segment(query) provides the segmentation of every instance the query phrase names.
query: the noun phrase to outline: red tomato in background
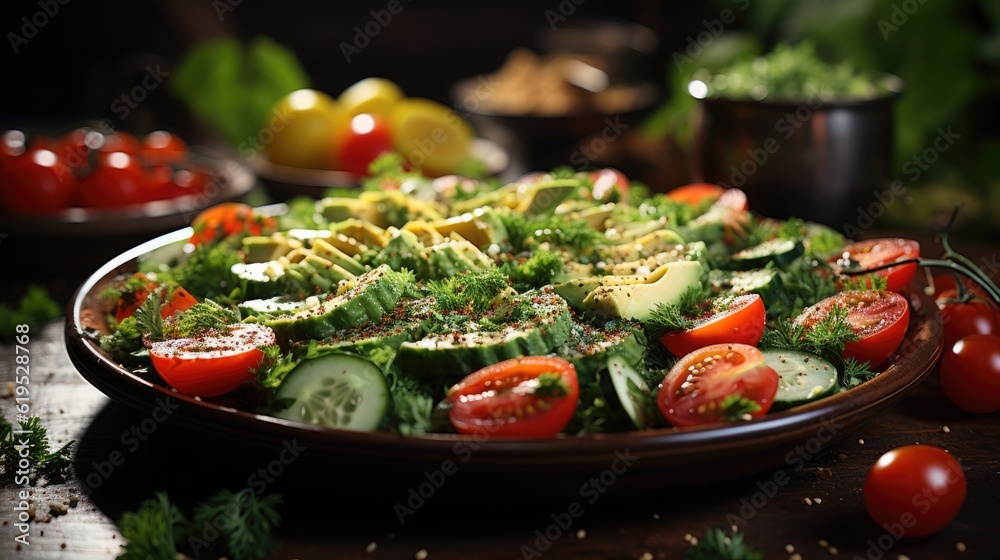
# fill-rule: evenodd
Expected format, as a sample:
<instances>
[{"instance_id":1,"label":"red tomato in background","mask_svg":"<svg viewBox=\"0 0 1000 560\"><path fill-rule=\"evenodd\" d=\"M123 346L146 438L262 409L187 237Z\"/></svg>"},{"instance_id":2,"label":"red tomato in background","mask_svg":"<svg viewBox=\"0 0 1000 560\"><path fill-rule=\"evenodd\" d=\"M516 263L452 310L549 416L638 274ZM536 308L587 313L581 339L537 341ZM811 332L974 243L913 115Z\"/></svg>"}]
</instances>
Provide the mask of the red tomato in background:
<instances>
[{"instance_id":1,"label":"red tomato in background","mask_svg":"<svg viewBox=\"0 0 1000 560\"><path fill-rule=\"evenodd\" d=\"M846 321L858 337L858 341L846 343L843 358L853 358L859 362L869 362L873 366L879 365L891 356L900 345L907 329L910 315L908 303L904 297L892 291L854 290L840 293L825 299L806 309L794 320L794 325L802 325L808 330L827 317L834 307L842 307L847 309Z\"/></svg>"},{"instance_id":2,"label":"red tomato in background","mask_svg":"<svg viewBox=\"0 0 1000 560\"><path fill-rule=\"evenodd\" d=\"M340 168L357 176L368 176L369 164L382 153L393 150L392 136L388 123L380 116L363 113L353 117L343 135L339 144L338 160Z\"/></svg>"},{"instance_id":3,"label":"red tomato in background","mask_svg":"<svg viewBox=\"0 0 1000 560\"><path fill-rule=\"evenodd\" d=\"M579 398L579 385L575 368L572 363L562 358L545 356L525 356L496 363L472 373L450 389L444 401L450 405L449 419L457 431L464 434L486 434L502 436L545 438L554 436L565 428L574 414ZM538 394L535 390L538 386L537 378L543 374L556 374L565 390L560 394Z\"/></svg>"},{"instance_id":4,"label":"red tomato in background","mask_svg":"<svg viewBox=\"0 0 1000 560\"><path fill-rule=\"evenodd\" d=\"M715 301L714 307L701 317L695 319L695 326L688 330L663 335L660 339L670 352L677 356L683 356L703 347L715 344L732 342L753 346L758 344L764 332L766 313L765 307L760 296L756 294L748 294ZM720 301L725 303L723 310L719 308Z\"/></svg>"},{"instance_id":5,"label":"red tomato in background","mask_svg":"<svg viewBox=\"0 0 1000 560\"><path fill-rule=\"evenodd\" d=\"M153 368L167 384L184 394L192 396L211 397L222 395L231 391L254 378L253 370L259 366L265 357L260 347L276 344L276 336L269 327L257 324L230 325L227 333L211 333L196 337L153 342L149 349Z\"/></svg>"},{"instance_id":6,"label":"red tomato in background","mask_svg":"<svg viewBox=\"0 0 1000 560\"><path fill-rule=\"evenodd\" d=\"M152 197L147 175L135 156L122 152L98 153L96 166L88 176L81 181L79 196L81 205L88 208L109 209L148 202Z\"/></svg>"},{"instance_id":7,"label":"red tomato in background","mask_svg":"<svg viewBox=\"0 0 1000 560\"><path fill-rule=\"evenodd\" d=\"M845 246L840 255L830 261L844 274L866 274L867 270L901 260L914 259L920 256L919 243L914 240L898 238L880 238L854 242ZM888 291L900 292L909 285L918 268L918 263L909 263L877 271L876 275L887 278Z\"/></svg>"},{"instance_id":8,"label":"red tomato in background","mask_svg":"<svg viewBox=\"0 0 1000 560\"><path fill-rule=\"evenodd\" d=\"M676 202L682 202L694 206L698 206L707 201L714 201L718 200L726 189L718 185L705 183L693 183L674 188L666 193L666 197Z\"/></svg>"},{"instance_id":9,"label":"red tomato in background","mask_svg":"<svg viewBox=\"0 0 1000 560\"><path fill-rule=\"evenodd\" d=\"M149 163L156 165L163 165L180 162L187 158L188 146L179 136L164 130L160 130L149 133L143 137L139 152L142 158Z\"/></svg>"},{"instance_id":10,"label":"red tomato in background","mask_svg":"<svg viewBox=\"0 0 1000 560\"><path fill-rule=\"evenodd\" d=\"M9 212L19 214L37 214L58 212L72 206L77 193L78 183L70 168L63 163L55 151L39 148L31 148L18 155L8 155L16 152L16 148L10 147L7 155L0 159L0 204ZM11 146L17 143L12 141Z\"/></svg>"},{"instance_id":11,"label":"red tomato in background","mask_svg":"<svg viewBox=\"0 0 1000 560\"><path fill-rule=\"evenodd\" d=\"M772 405L779 386L779 377L775 370L766 365L763 355L757 348L743 344L727 343L701 348L682 357L667 374L657 397L659 409L672 426L691 426L726 422L726 411L722 405L726 398L735 395L755 402L759 408L750 414L752 418L766 414Z\"/></svg>"},{"instance_id":12,"label":"red tomato in background","mask_svg":"<svg viewBox=\"0 0 1000 560\"><path fill-rule=\"evenodd\" d=\"M102 153L108 153L123 152L132 155L139 154L140 142L133 134L123 131L117 131L113 133L103 135L103 141L96 138L92 139L88 139L88 143L98 151Z\"/></svg>"},{"instance_id":13,"label":"red tomato in background","mask_svg":"<svg viewBox=\"0 0 1000 560\"><path fill-rule=\"evenodd\" d=\"M941 383L943 391L950 401L963 410L975 413L988 413L1000 411L1000 336L975 334L963 338L954 344L945 347L939 368Z\"/></svg>"},{"instance_id":14,"label":"red tomato in background","mask_svg":"<svg viewBox=\"0 0 1000 560\"><path fill-rule=\"evenodd\" d=\"M892 450L882 455L869 471L863 489L866 508L873 520L891 534L912 537L926 536L939 531L948 525L961 510L967 492L966 477L959 462L943 449L928 445L907 445Z\"/></svg>"},{"instance_id":15,"label":"red tomato in background","mask_svg":"<svg viewBox=\"0 0 1000 560\"><path fill-rule=\"evenodd\" d=\"M941 313L942 320L944 348L947 349L959 340L973 334L1000 335L1000 318L997 313L989 303L975 299L965 302L959 301L957 292L949 290L939 294L936 301Z\"/></svg>"},{"instance_id":16,"label":"red tomato in background","mask_svg":"<svg viewBox=\"0 0 1000 560\"><path fill-rule=\"evenodd\" d=\"M606 200L612 196L612 193L617 192L619 200L627 198L630 188L630 182L627 176L619 170L612 168L604 168L589 172L588 177L593 184L591 195L595 200Z\"/></svg>"}]
</instances>

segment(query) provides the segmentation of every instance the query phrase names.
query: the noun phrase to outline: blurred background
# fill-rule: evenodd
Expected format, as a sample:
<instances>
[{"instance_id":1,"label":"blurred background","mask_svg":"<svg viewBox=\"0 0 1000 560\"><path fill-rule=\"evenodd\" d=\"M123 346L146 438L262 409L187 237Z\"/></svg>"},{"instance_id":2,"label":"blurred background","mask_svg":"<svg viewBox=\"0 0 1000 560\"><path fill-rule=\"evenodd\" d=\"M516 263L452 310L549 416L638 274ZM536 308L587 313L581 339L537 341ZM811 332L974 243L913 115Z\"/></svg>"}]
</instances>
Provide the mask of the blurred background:
<instances>
[{"instance_id":1,"label":"blurred background","mask_svg":"<svg viewBox=\"0 0 1000 560\"><path fill-rule=\"evenodd\" d=\"M919 0L726 0L677 4L643 0L582 0L462 2L392 0L367 2L192 0L85 3L37 0L5 3L1 9L6 37L0 127L61 130L106 118L117 129L142 134L158 129L172 130L191 143L238 151L234 135L194 109L199 87L212 88L219 71L197 76L185 71L187 97L179 93L178 66L207 43L228 37L245 46L267 40L269 50L258 58L245 53L230 60L227 67L246 83L233 100L259 96L258 107L273 103L277 88L306 85L336 95L364 77L379 76L396 82L409 96L430 98L453 107L473 124L477 135L497 141L512 157L499 176L507 179L538 168L614 166L658 193L694 180L692 114L696 101L686 90L692 74L700 68L717 68L767 52L779 43L810 41L825 60L850 63L860 70L894 73L905 81L905 91L894 104L893 144L887 179L900 180L906 191L862 228L922 228L943 223L957 202L964 203L958 227L964 234L996 236L1000 226L1000 110L1000 0L923 1ZM563 52L587 63L555 84L545 64ZM254 190L247 200L266 203L268 193ZM493 96L493 105L476 96L485 86ZM598 67L604 75L589 74L588 67ZM141 101L128 96L142 88ZM940 136L950 140L942 150Z\"/></svg>"}]
</instances>

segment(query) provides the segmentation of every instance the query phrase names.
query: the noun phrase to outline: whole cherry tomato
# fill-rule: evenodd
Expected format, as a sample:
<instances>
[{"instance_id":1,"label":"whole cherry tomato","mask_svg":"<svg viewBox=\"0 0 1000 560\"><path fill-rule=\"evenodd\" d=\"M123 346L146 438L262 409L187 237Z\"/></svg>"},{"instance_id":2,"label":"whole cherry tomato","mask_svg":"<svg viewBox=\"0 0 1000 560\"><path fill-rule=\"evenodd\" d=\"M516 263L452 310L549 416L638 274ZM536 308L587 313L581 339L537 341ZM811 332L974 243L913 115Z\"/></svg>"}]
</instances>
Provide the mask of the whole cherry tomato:
<instances>
[{"instance_id":1,"label":"whole cherry tomato","mask_svg":"<svg viewBox=\"0 0 1000 560\"><path fill-rule=\"evenodd\" d=\"M135 156L122 152L98 153L96 167L80 184L80 201L83 207L107 209L148 202L151 198L151 194L148 178Z\"/></svg>"},{"instance_id":2,"label":"whole cherry tomato","mask_svg":"<svg viewBox=\"0 0 1000 560\"><path fill-rule=\"evenodd\" d=\"M57 212L65 209L72 205L78 189L77 181L70 168L63 163L54 151L42 148L31 148L18 155L4 155L0 160L0 203L8 212L20 214L32 214Z\"/></svg>"}]
</instances>

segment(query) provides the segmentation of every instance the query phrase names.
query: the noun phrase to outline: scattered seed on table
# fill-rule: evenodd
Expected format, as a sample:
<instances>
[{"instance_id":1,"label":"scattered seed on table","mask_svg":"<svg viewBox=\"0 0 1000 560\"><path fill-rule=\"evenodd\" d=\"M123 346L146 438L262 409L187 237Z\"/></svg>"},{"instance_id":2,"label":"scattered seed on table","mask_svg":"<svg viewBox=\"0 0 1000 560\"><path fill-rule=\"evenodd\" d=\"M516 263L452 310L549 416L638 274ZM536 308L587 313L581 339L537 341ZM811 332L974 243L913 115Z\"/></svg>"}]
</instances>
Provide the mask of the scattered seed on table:
<instances>
[{"instance_id":1,"label":"scattered seed on table","mask_svg":"<svg viewBox=\"0 0 1000 560\"><path fill-rule=\"evenodd\" d=\"M795 552L795 547L791 544L786 544L785 549L786 553L791 554Z\"/></svg>"},{"instance_id":2,"label":"scattered seed on table","mask_svg":"<svg viewBox=\"0 0 1000 560\"><path fill-rule=\"evenodd\" d=\"M859 444L864 445L864 439L860 439L858 440Z\"/></svg>"},{"instance_id":3,"label":"scattered seed on table","mask_svg":"<svg viewBox=\"0 0 1000 560\"><path fill-rule=\"evenodd\" d=\"M657 520L660 519L660 515L656 513L654 513L653 515L652 513L652 518Z\"/></svg>"},{"instance_id":4,"label":"scattered seed on table","mask_svg":"<svg viewBox=\"0 0 1000 560\"><path fill-rule=\"evenodd\" d=\"M689 542L692 540L693 536L691 533L687 533L683 536L685 542Z\"/></svg>"},{"instance_id":5,"label":"scattered seed on table","mask_svg":"<svg viewBox=\"0 0 1000 560\"><path fill-rule=\"evenodd\" d=\"M377 542L373 541L366 546L365 552L368 553L374 553L378 546Z\"/></svg>"},{"instance_id":6,"label":"scattered seed on table","mask_svg":"<svg viewBox=\"0 0 1000 560\"><path fill-rule=\"evenodd\" d=\"M578 539L584 539L586 536L586 530L582 529L581 529L577 531L576 535Z\"/></svg>"},{"instance_id":7,"label":"scattered seed on table","mask_svg":"<svg viewBox=\"0 0 1000 560\"><path fill-rule=\"evenodd\" d=\"M820 539L817 543L819 547L823 548L827 548L829 547L829 543L828 541L824 539Z\"/></svg>"},{"instance_id":8,"label":"scattered seed on table","mask_svg":"<svg viewBox=\"0 0 1000 560\"><path fill-rule=\"evenodd\" d=\"M699 539L696 537L692 537L690 541L690 544L693 546L697 546L699 542Z\"/></svg>"},{"instance_id":9,"label":"scattered seed on table","mask_svg":"<svg viewBox=\"0 0 1000 560\"><path fill-rule=\"evenodd\" d=\"M967 547L965 543L963 542L957 542L955 546L957 552L963 553L967 551Z\"/></svg>"},{"instance_id":10,"label":"scattered seed on table","mask_svg":"<svg viewBox=\"0 0 1000 560\"><path fill-rule=\"evenodd\" d=\"M910 557L904 554L901 554L897 556L897 560L911 560Z\"/></svg>"},{"instance_id":11,"label":"scattered seed on table","mask_svg":"<svg viewBox=\"0 0 1000 560\"><path fill-rule=\"evenodd\" d=\"M795 553L790 555L788 560L802 560L802 558L801 554L797 553Z\"/></svg>"},{"instance_id":12,"label":"scattered seed on table","mask_svg":"<svg viewBox=\"0 0 1000 560\"><path fill-rule=\"evenodd\" d=\"M946 425L942 427L942 431L945 433L950 433L950 431L951 431L949 426Z\"/></svg>"},{"instance_id":13,"label":"scattered seed on table","mask_svg":"<svg viewBox=\"0 0 1000 560\"><path fill-rule=\"evenodd\" d=\"M645 552L641 555L639 560L653 560L653 556L649 551Z\"/></svg>"},{"instance_id":14,"label":"scattered seed on table","mask_svg":"<svg viewBox=\"0 0 1000 560\"><path fill-rule=\"evenodd\" d=\"M838 549L832 546L831 546L828 548L828 552L832 555L837 555L838 553Z\"/></svg>"},{"instance_id":15,"label":"scattered seed on table","mask_svg":"<svg viewBox=\"0 0 1000 560\"><path fill-rule=\"evenodd\" d=\"M815 504L819 505L822 503L822 499L817 497L818 498L814 498L813 500Z\"/></svg>"},{"instance_id":16,"label":"scattered seed on table","mask_svg":"<svg viewBox=\"0 0 1000 560\"><path fill-rule=\"evenodd\" d=\"M420 549L415 555L415 559L418 560L426 560L427 557L428 559L429 554L427 550L425 549Z\"/></svg>"},{"instance_id":17,"label":"scattered seed on table","mask_svg":"<svg viewBox=\"0 0 1000 560\"><path fill-rule=\"evenodd\" d=\"M807 497L804 500L805 504L809 506L811 506L813 503L811 499Z\"/></svg>"}]
</instances>

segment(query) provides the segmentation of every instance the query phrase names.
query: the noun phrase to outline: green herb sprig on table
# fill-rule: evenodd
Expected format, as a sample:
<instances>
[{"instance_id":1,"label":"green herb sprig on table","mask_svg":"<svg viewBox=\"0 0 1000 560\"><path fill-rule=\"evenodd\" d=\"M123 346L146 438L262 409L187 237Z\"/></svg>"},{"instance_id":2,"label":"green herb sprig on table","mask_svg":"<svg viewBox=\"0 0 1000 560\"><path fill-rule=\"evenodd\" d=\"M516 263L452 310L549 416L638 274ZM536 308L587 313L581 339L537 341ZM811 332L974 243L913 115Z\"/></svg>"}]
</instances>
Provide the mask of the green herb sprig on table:
<instances>
[{"instance_id":1,"label":"green herb sprig on table","mask_svg":"<svg viewBox=\"0 0 1000 560\"><path fill-rule=\"evenodd\" d=\"M705 533L704 537L685 552L685 560L763 560L764 556L761 552L754 550L745 544L743 534L735 531L730 537L720 528L709 528Z\"/></svg>"},{"instance_id":2,"label":"green herb sprig on table","mask_svg":"<svg viewBox=\"0 0 1000 560\"><path fill-rule=\"evenodd\" d=\"M222 490L194 507L193 519L189 520L177 506L171 503L166 492L156 492L153 498L142 501L137 510L123 513L118 525L126 542L118 558L124 560L174 560L180 550L188 551L196 555L210 551L214 557L227 556L237 560L259 560L278 549L278 545L270 533L280 524L281 518L276 507L282 503L281 495L274 494L258 497L253 489L246 488L238 492Z\"/></svg>"},{"instance_id":3,"label":"green herb sprig on table","mask_svg":"<svg viewBox=\"0 0 1000 560\"><path fill-rule=\"evenodd\" d=\"M3 471L0 475L0 481L4 484L14 483L21 484L25 481L34 486L41 479L48 483L57 483L65 481L69 474L72 461L71 452L72 440L56 450L51 450L46 428L42 426L40 418L33 416L19 423L21 433L17 433L13 425L0 415L0 467ZM26 444L30 466L26 471L22 472L19 466L20 453L22 442Z\"/></svg>"},{"instance_id":4,"label":"green herb sprig on table","mask_svg":"<svg viewBox=\"0 0 1000 560\"><path fill-rule=\"evenodd\" d=\"M30 327L37 327L60 316L61 312L59 304L54 301L44 287L33 285L28 287L25 293L20 300L17 307L13 308L4 304L0 304L0 342L12 341L18 325L26 324Z\"/></svg>"}]
</instances>

